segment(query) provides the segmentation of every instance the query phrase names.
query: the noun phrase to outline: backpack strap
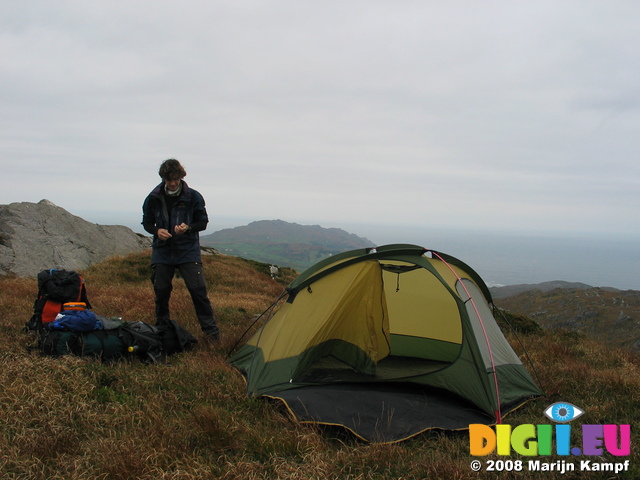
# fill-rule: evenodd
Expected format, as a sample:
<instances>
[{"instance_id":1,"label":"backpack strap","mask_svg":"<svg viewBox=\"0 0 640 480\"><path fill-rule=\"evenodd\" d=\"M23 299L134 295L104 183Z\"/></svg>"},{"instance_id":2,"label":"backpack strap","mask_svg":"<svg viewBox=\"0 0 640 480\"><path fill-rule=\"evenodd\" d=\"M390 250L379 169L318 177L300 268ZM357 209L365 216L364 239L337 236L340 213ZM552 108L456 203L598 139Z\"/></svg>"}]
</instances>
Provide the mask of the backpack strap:
<instances>
[{"instance_id":1,"label":"backpack strap","mask_svg":"<svg viewBox=\"0 0 640 480\"><path fill-rule=\"evenodd\" d=\"M92 307L88 299L87 295L86 288L83 276L79 275L80 281L80 291L77 300L78 302L82 302L86 304L87 309L92 309Z\"/></svg>"}]
</instances>

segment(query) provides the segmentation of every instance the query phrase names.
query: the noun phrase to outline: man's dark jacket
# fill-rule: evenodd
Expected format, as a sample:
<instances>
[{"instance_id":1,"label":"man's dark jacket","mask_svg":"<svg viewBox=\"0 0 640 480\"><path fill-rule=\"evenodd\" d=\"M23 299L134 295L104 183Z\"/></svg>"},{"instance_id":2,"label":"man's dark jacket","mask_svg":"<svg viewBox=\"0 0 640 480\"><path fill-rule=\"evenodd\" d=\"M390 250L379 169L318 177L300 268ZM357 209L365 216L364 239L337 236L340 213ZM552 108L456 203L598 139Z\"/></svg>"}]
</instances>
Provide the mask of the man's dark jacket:
<instances>
[{"instance_id":1,"label":"man's dark jacket","mask_svg":"<svg viewBox=\"0 0 640 480\"><path fill-rule=\"evenodd\" d=\"M200 193L195 190L189 188L186 182L182 181L182 189L178 198L174 200L172 207L168 208L168 203L165 195L163 182L155 188L144 201L142 225L146 231L153 235L152 264L170 264L174 265L201 261L199 237L199 232L205 229L208 223L208 216L206 211L204 199ZM190 228L185 234L175 235L174 227L183 223L187 224ZM159 239L157 233L160 228L168 230L173 236L166 241Z\"/></svg>"}]
</instances>

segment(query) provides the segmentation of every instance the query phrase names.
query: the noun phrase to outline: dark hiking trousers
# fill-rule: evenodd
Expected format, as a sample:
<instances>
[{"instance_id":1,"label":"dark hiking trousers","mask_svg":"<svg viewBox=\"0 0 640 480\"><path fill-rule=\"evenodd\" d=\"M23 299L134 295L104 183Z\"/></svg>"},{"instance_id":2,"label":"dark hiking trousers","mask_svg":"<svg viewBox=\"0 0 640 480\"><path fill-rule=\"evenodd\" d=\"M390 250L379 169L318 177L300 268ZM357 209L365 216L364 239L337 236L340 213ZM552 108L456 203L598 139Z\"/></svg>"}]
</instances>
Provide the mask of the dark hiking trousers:
<instances>
[{"instance_id":1,"label":"dark hiking trousers","mask_svg":"<svg viewBox=\"0 0 640 480\"><path fill-rule=\"evenodd\" d=\"M177 268L182 277L189 292L195 309L196 315L203 331L210 337L218 338L219 330L214 318L214 312L207 294L206 284L203 272L202 263L198 262L192 262L177 265L157 264L152 265L152 281L155 293L156 319L158 324L170 319L169 303L172 290L172 282Z\"/></svg>"}]
</instances>

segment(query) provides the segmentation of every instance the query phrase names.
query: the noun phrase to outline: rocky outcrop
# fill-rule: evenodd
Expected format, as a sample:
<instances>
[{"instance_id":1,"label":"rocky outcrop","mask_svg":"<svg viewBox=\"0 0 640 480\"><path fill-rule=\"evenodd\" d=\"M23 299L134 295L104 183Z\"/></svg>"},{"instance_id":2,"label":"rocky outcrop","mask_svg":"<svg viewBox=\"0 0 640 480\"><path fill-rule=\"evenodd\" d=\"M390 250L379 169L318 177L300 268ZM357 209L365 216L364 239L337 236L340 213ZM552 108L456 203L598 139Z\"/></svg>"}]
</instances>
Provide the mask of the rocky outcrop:
<instances>
[{"instance_id":1,"label":"rocky outcrop","mask_svg":"<svg viewBox=\"0 0 640 480\"><path fill-rule=\"evenodd\" d=\"M151 239L137 233L125 226L106 226L91 223L66 211L47 200L43 200L36 204L25 202L0 205L0 274L14 274L20 276L32 276L45 269L54 268L63 268L69 270L80 270L114 255L122 255L150 248Z\"/></svg>"}]
</instances>

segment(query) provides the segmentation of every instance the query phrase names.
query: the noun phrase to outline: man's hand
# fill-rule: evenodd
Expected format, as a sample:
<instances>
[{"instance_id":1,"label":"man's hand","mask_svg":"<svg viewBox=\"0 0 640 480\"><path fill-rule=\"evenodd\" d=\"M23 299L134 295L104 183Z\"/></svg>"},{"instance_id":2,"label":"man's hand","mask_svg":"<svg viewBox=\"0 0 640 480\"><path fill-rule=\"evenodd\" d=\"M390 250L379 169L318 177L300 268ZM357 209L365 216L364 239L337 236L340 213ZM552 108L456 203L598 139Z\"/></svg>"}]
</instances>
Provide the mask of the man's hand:
<instances>
[{"instance_id":1,"label":"man's hand","mask_svg":"<svg viewBox=\"0 0 640 480\"><path fill-rule=\"evenodd\" d=\"M187 232L189 228L187 224L183 223L182 224L175 226L174 230L176 234L181 235L179 234L183 234Z\"/></svg>"},{"instance_id":2,"label":"man's hand","mask_svg":"<svg viewBox=\"0 0 640 480\"><path fill-rule=\"evenodd\" d=\"M168 230L160 228L160 229L157 230L157 234L158 238L164 241L168 240L168 239L172 238L172 236L168 231Z\"/></svg>"}]
</instances>

